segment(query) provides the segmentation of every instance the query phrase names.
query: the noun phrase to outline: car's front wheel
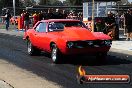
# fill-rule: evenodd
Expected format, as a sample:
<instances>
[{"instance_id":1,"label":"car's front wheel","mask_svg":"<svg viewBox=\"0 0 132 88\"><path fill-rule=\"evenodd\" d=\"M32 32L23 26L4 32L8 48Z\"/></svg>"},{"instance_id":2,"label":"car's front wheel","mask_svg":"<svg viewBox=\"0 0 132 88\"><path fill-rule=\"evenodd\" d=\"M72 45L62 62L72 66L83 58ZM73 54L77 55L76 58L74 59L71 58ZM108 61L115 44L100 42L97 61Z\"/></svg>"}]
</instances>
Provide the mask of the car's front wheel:
<instances>
[{"instance_id":1,"label":"car's front wheel","mask_svg":"<svg viewBox=\"0 0 132 88\"><path fill-rule=\"evenodd\" d=\"M41 54L40 53L41 51L33 46L31 42L29 41L31 40L27 40L27 46L28 50L27 50L29 55L32 55L30 56L35 55Z\"/></svg>"},{"instance_id":2,"label":"car's front wheel","mask_svg":"<svg viewBox=\"0 0 132 88\"><path fill-rule=\"evenodd\" d=\"M62 55L60 51L55 44L52 44L51 51L51 58L53 62L53 63L57 64L61 62L61 57Z\"/></svg>"}]
</instances>

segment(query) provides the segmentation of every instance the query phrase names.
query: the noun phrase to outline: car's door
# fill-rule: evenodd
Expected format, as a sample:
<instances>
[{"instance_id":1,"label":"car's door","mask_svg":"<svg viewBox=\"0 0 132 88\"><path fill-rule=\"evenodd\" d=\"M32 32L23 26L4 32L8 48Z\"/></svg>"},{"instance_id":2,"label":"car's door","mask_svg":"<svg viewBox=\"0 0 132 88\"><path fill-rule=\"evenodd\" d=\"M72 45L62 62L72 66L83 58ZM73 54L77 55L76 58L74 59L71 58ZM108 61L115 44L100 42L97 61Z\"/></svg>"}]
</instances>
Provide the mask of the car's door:
<instances>
[{"instance_id":1,"label":"car's door","mask_svg":"<svg viewBox=\"0 0 132 88\"><path fill-rule=\"evenodd\" d=\"M38 33L37 35L38 32L36 31L39 27L40 22L38 22L33 28L33 30L31 30L29 35L30 37L30 41L31 41L33 45L37 47L38 45L38 41L37 43L38 37L37 38ZM25 35L26 35L26 34L25 33Z\"/></svg>"},{"instance_id":2,"label":"car's door","mask_svg":"<svg viewBox=\"0 0 132 88\"><path fill-rule=\"evenodd\" d=\"M46 44L47 40L47 26L46 22L40 22L36 28L35 29L36 32L35 33L37 45L38 48L45 50L47 45L46 46L47 42Z\"/></svg>"}]
</instances>

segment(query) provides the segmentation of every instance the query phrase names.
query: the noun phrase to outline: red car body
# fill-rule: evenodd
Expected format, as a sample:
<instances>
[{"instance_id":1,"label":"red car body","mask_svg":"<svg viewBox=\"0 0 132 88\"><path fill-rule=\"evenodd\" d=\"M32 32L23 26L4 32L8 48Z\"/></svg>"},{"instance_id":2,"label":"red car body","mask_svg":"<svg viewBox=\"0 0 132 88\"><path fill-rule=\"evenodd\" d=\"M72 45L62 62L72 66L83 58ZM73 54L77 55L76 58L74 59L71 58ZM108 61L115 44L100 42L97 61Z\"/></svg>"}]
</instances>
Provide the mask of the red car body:
<instances>
[{"instance_id":1,"label":"red car body","mask_svg":"<svg viewBox=\"0 0 132 88\"><path fill-rule=\"evenodd\" d=\"M102 33L103 32L91 32L82 22L78 20L68 19L52 19L48 20L43 20L36 23L33 28L26 31L24 35L24 39L30 40L31 44L38 49L43 51L50 52L51 54L52 50L52 44L55 44L58 49L61 53L61 54L66 55L70 55L87 54L97 54L101 53L106 54L109 50L111 46L112 42L111 41L111 37ZM54 30L51 30L50 27L52 27L52 25ZM39 26L42 24L43 24L43 27ZM41 31L44 30L46 31ZM55 27L57 28L54 28ZM60 29L57 29L58 28Z\"/></svg>"}]
</instances>

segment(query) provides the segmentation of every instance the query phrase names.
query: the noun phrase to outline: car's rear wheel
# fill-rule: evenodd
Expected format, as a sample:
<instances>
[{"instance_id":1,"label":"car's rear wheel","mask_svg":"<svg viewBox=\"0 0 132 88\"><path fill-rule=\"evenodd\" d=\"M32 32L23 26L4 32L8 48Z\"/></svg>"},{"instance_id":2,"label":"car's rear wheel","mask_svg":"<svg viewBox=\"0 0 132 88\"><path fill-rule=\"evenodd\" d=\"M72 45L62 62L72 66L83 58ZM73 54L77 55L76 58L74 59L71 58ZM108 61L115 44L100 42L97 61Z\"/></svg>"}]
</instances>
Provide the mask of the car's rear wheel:
<instances>
[{"instance_id":1,"label":"car's rear wheel","mask_svg":"<svg viewBox=\"0 0 132 88\"><path fill-rule=\"evenodd\" d=\"M34 47L30 41L31 40L27 40L27 46L28 50L27 50L29 55L32 55L30 56L35 55L41 54L40 53L41 51L35 47Z\"/></svg>"},{"instance_id":2,"label":"car's rear wheel","mask_svg":"<svg viewBox=\"0 0 132 88\"><path fill-rule=\"evenodd\" d=\"M51 49L51 60L52 58L53 63L58 64L61 62L61 57L62 55L60 51L57 47L56 44L52 44Z\"/></svg>"}]
</instances>

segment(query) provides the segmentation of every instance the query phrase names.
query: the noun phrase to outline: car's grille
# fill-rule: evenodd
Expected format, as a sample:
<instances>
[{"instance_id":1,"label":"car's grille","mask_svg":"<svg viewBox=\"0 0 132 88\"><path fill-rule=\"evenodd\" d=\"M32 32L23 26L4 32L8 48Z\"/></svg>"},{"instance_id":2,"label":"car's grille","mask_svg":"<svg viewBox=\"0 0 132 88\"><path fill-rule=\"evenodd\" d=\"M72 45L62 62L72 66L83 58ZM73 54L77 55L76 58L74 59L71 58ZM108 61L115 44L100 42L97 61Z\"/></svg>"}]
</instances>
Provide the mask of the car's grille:
<instances>
[{"instance_id":1,"label":"car's grille","mask_svg":"<svg viewBox=\"0 0 132 88\"><path fill-rule=\"evenodd\" d=\"M74 48L80 48L93 47L100 47L105 45L105 42L102 40L97 40L93 41L75 41L74 44Z\"/></svg>"},{"instance_id":2,"label":"car's grille","mask_svg":"<svg viewBox=\"0 0 132 88\"><path fill-rule=\"evenodd\" d=\"M81 48L94 47L100 47L107 46L111 46L112 42L111 40L88 40L86 41L68 41L67 44L67 48Z\"/></svg>"}]
</instances>

